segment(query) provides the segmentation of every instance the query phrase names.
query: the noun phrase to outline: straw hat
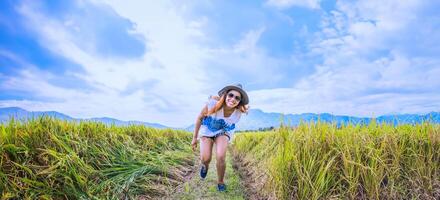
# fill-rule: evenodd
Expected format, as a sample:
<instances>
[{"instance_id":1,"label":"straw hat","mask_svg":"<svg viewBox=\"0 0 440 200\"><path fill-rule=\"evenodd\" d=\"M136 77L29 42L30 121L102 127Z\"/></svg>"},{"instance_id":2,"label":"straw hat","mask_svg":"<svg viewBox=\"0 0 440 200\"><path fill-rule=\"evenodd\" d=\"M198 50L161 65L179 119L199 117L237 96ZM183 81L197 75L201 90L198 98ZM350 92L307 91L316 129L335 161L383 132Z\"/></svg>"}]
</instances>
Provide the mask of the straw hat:
<instances>
[{"instance_id":1,"label":"straw hat","mask_svg":"<svg viewBox=\"0 0 440 200\"><path fill-rule=\"evenodd\" d=\"M242 105L247 105L249 103L249 99L247 93L242 89L242 85L238 83L239 84L225 86L225 87L221 89L218 93L219 96L221 96L226 92L230 90L235 90L241 93L241 101L240 103L244 104Z\"/></svg>"}]
</instances>

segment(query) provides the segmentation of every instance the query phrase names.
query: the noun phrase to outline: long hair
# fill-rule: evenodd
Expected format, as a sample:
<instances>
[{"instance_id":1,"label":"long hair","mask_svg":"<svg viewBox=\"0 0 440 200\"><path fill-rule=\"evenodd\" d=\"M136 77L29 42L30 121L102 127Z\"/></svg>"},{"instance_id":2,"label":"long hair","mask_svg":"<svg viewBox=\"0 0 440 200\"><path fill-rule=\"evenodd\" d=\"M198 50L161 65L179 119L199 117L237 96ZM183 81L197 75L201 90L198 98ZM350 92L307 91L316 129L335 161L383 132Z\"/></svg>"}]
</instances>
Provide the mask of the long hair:
<instances>
[{"instance_id":1,"label":"long hair","mask_svg":"<svg viewBox=\"0 0 440 200\"><path fill-rule=\"evenodd\" d=\"M215 113L221 109L222 109L225 103L226 95L229 91L225 91L220 97L218 96L211 96L210 98L216 99L218 101L213 108L212 108L206 113L204 113L204 116L207 116ZM240 112L248 114L249 106L242 103L242 101L240 101L240 102L235 108L236 110L237 108Z\"/></svg>"}]
</instances>

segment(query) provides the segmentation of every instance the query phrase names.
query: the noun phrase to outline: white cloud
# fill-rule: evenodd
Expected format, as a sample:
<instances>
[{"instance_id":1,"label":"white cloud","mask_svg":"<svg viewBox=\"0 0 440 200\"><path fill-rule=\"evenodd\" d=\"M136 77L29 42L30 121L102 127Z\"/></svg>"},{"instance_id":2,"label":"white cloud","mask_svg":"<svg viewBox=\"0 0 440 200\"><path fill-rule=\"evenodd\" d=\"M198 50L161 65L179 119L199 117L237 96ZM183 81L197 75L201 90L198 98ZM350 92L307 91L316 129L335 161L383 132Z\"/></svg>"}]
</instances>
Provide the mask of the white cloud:
<instances>
[{"instance_id":1,"label":"white cloud","mask_svg":"<svg viewBox=\"0 0 440 200\"><path fill-rule=\"evenodd\" d=\"M1 78L5 79L0 87L3 90L13 90L23 92L26 94L32 94L32 99L45 99L43 100L4 100L0 101L0 107L18 106L30 110L42 111L47 110L54 110L68 114L74 117L82 117L84 118L102 116L107 116L118 117L122 119L140 119L145 118L139 111L140 107L131 105L149 105L141 100L145 96L141 91L128 95L122 96L113 90L93 92L66 88L53 85L50 80L56 77L57 75L41 70L25 61L17 56L13 55L14 60L24 66L23 69L17 71L17 76L6 76ZM155 112L152 108L149 112ZM154 105L154 102L149 103Z\"/></svg>"},{"instance_id":2,"label":"white cloud","mask_svg":"<svg viewBox=\"0 0 440 200\"><path fill-rule=\"evenodd\" d=\"M289 7L295 6L304 7L314 9L319 9L320 7L320 0L268 0L267 3L268 5L276 7L282 9L291 8Z\"/></svg>"},{"instance_id":3,"label":"white cloud","mask_svg":"<svg viewBox=\"0 0 440 200\"><path fill-rule=\"evenodd\" d=\"M234 46L233 51L235 53L243 53L255 51L258 47L257 48L257 43L265 29L263 26L262 28L261 28L257 30L252 30L246 33L242 39Z\"/></svg>"},{"instance_id":4,"label":"white cloud","mask_svg":"<svg viewBox=\"0 0 440 200\"><path fill-rule=\"evenodd\" d=\"M97 56L84 43L93 46L94 41L76 37L75 31L80 31L79 21L53 18L41 13L31 0L22 4L18 10L25 16L29 27L38 37L41 45L83 67L85 73L69 72L87 83L94 91L81 91L52 84L49 80L56 75L28 66L15 77L3 77L2 87L27 92L33 91L42 97L56 100L51 102L29 101L0 101L0 106L19 106L32 110L56 110L77 117L107 116L127 120L141 120L173 126L185 126L193 122L207 96L213 94L225 84L240 82L253 88L249 93L252 108L259 108L269 112L298 113L309 112L372 116L390 113L418 113L440 109L440 96L437 91L440 86L440 60L437 55L440 38L436 26L424 21L423 10L429 3L417 1L364 1L360 2L338 1L335 10L328 12L321 21L321 30L316 32L304 24L299 34L306 35L308 51L300 51L286 59L271 57L271 49L265 49L259 43L271 27L269 23L243 32L240 38L231 44L215 41L206 29L212 22L208 16L183 15L188 11L186 5L168 1L139 1L130 4L114 0L108 0L103 2L83 3L82 6L108 6L120 16L132 22L135 26L128 32L145 37L146 53L138 58L109 58ZM313 74L304 77L298 82L288 80L293 74L286 73L287 66L293 68L298 64L316 63ZM296 6L319 9L321 1L279 1L269 0L266 4L283 9ZM282 88L274 88L272 84L281 81L289 82ZM206 42L220 46L206 46ZM316 59L313 63L302 59ZM421 51L411 52L414 47ZM282 19L291 24L292 20ZM296 82L290 89L289 84Z\"/></svg>"},{"instance_id":5,"label":"white cloud","mask_svg":"<svg viewBox=\"0 0 440 200\"><path fill-rule=\"evenodd\" d=\"M434 28L421 23L424 19L423 13L424 3L417 1L372 1L354 2L338 1L337 6L338 10L330 12L329 16L322 20L322 29L313 42L309 44L311 54L321 58L323 62L315 67L315 73L303 79L292 88L252 91L250 95L256 107L266 110L288 113L317 112L327 112L335 114L343 114L363 116L374 116L392 113L424 113L440 109L439 96L436 88L440 88L440 81L435 78L440 76L440 59L430 53L423 54L423 50L415 54L409 50L417 44L406 42L418 38L429 49L438 42L439 37L432 33L428 38L420 39L416 34L423 31L433 33ZM432 41L431 45L424 41Z\"/></svg>"},{"instance_id":6,"label":"white cloud","mask_svg":"<svg viewBox=\"0 0 440 200\"><path fill-rule=\"evenodd\" d=\"M20 102L12 101L30 110L56 110L77 117L90 117L97 115L113 117L124 120L141 120L161 123L172 126L184 126L190 124L198 113L208 95L213 94L226 84L241 82L245 86L255 84L263 84L269 76L274 82L282 77L276 72L279 61L267 55L265 49L258 47L258 42L265 29L264 27L244 33L242 38L233 45L223 48L205 47L199 43L205 36L202 28L207 21L206 16L198 19L186 19L179 15L178 8L169 1L153 2L140 1L132 4L128 4L117 1L105 1L105 5L100 2L96 2L92 5L86 3L79 6L109 6L119 15L135 24L135 29L129 31L143 36L146 40L147 52L139 59L116 59L97 56L92 52L88 51L88 47L78 43L94 43L75 36L80 21L68 18L63 20L49 17L38 10L38 4L29 2L19 5L19 12L25 17L28 28L37 34L39 43L54 53L62 56L82 66L86 74L71 72L76 77L83 80L96 90L91 94L80 91L71 92L68 88L57 87L48 82L47 77L28 77L24 75L8 81L17 82L24 81L23 88L31 88L24 85L31 85L49 89L38 94L42 97L50 99L55 97L58 102L35 102L35 108L27 101ZM5 105L10 105L11 101L1 101ZM14 87L19 91L19 86L15 83ZM212 62L217 65L211 67Z\"/></svg>"},{"instance_id":7,"label":"white cloud","mask_svg":"<svg viewBox=\"0 0 440 200\"><path fill-rule=\"evenodd\" d=\"M280 70L280 65L282 61L276 58L270 56L264 48L258 46L258 42L265 30L264 26L254 30L249 30L242 35L242 38L232 45L221 48L214 48L209 50L209 56L207 63L212 63L216 69L211 69L212 71L218 79L230 80L233 82L239 82L243 83L245 88L248 85L256 85L260 86L269 85L266 81L276 82L281 80L283 74ZM221 83L216 86L220 89L224 83Z\"/></svg>"},{"instance_id":8,"label":"white cloud","mask_svg":"<svg viewBox=\"0 0 440 200\"><path fill-rule=\"evenodd\" d=\"M200 109L207 95L206 91L210 89L204 82L206 76L201 62L205 56L202 48L193 40L203 34L194 23L179 16L169 2L149 2L141 1L137 3L127 4L117 1L111 2L106 2L120 15L136 24L136 32L145 36L148 47L146 54L141 59L121 59L117 60L95 56L84 50L78 43L87 41L78 41L74 34L65 27L66 23L57 19L47 17L33 6L33 2L22 3L19 10L28 21L28 25L39 37L39 42L54 53L59 54L76 63L80 64L87 74L76 74L81 78L100 91L95 94L84 97L80 95L75 99L83 103L82 110L75 113L90 113L111 114L110 117L117 117L121 119L133 119L164 123L173 126L182 126L192 123L194 117ZM127 88L131 88L130 84L139 84L138 90L132 91L131 96L121 95ZM158 81L147 88L142 88L142 83L153 80ZM53 92L49 91L45 96L50 97L58 96ZM66 111L72 104L66 103L61 110ZM171 119L171 115L165 111L170 112L180 117ZM72 98L64 98L67 103ZM101 4L95 4L90 6L101 6ZM75 23L69 22L69 26Z\"/></svg>"}]
</instances>

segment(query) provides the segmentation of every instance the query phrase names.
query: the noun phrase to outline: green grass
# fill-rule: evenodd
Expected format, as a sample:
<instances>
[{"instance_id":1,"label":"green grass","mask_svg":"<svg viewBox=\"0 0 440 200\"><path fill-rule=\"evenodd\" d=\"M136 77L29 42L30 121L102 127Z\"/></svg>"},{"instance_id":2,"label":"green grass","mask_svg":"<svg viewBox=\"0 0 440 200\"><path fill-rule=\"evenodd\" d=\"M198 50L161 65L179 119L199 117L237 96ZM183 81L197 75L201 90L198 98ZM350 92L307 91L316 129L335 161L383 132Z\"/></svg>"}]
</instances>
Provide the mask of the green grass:
<instances>
[{"instance_id":1,"label":"green grass","mask_svg":"<svg viewBox=\"0 0 440 200\"><path fill-rule=\"evenodd\" d=\"M0 125L0 193L3 199L118 199L149 198L165 194L169 188L182 183L183 167L193 165L193 153L190 148L191 133L187 132L168 129L162 130L141 126L130 126L126 127L108 126L101 123L89 122L81 122L77 123L57 120L46 117L42 117L23 122L12 120L7 124Z\"/></svg>"},{"instance_id":2,"label":"green grass","mask_svg":"<svg viewBox=\"0 0 440 200\"><path fill-rule=\"evenodd\" d=\"M396 127L389 125L373 123L367 126L349 125L339 128L332 124L320 123L310 123L294 128L283 127L275 131L247 133L241 133L236 135L233 147L234 154L243 157L245 162L249 162L256 174L266 174L265 187L261 189L261 194L270 194L278 199L378 199L436 199L440 198L440 126L427 123L416 125L400 125Z\"/></svg>"},{"instance_id":3,"label":"green grass","mask_svg":"<svg viewBox=\"0 0 440 200\"><path fill-rule=\"evenodd\" d=\"M240 181L239 175L233 170L231 156L229 152L227 153L226 160L226 164L225 183L227 186L227 190L224 192L217 192L217 173L216 168L215 149L214 151L212 160L210 164L207 176L204 180L199 175L199 171L198 165L194 170L193 177L178 188L173 193L168 199L194 200L195 199L212 200L216 199L221 200L225 199L232 200L243 200L244 198L243 187Z\"/></svg>"},{"instance_id":4,"label":"green grass","mask_svg":"<svg viewBox=\"0 0 440 200\"><path fill-rule=\"evenodd\" d=\"M214 157L206 180L201 181L196 170L195 176L189 181L183 177L188 169L194 165L194 155L189 144L192 137L191 133L168 129L162 130L140 126L116 127L93 122L69 122L43 117L23 122L12 120L8 123L0 125L0 193L2 199L143 199L165 197L179 185L179 192L172 195L179 199L244 199L243 189L237 174L231 167L231 155L227 156L227 170L225 180L229 188L226 193L216 192L216 174ZM246 167L255 173L260 193L278 199L440 199L440 126L427 123L416 125L406 125L394 126L373 123L367 126L350 125L339 128L331 124L319 123L312 123L293 128L283 127L275 131L237 134L230 151L242 159Z\"/></svg>"}]
</instances>

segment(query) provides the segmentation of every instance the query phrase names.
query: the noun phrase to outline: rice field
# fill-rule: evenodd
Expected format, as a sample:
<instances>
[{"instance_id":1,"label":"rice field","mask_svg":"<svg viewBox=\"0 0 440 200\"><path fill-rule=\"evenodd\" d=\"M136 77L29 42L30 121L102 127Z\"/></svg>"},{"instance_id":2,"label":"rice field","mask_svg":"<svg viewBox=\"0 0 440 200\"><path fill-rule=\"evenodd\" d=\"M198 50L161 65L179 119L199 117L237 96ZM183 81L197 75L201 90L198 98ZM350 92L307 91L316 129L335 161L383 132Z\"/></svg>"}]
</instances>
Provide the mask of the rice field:
<instances>
[{"instance_id":1,"label":"rice field","mask_svg":"<svg viewBox=\"0 0 440 200\"><path fill-rule=\"evenodd\" d=\"M253 187L259 194L253 197L264 199L440 199L440 125L427 123L412 125L391 126L386 124L352 125L337 126L333 124L319 123L305 123L295 128L284 126L273 131L237 133L230 149L236 165L240 165L246 177L242 184ZM193 134L188 132L169 129L156 129L137 125L121 127L94 122L71 122L58 120L47 117L42 117L25 121L10 120L8 124L0 124L0 189L1 199L153 199L165 197L178 185L182 184L189 169L194 167L194 155L189 144Z\"/></svg>"},{"instance_id":2,"label":"rice field","mask_svg":"<svg viewBox=\"0 0 440 200\"><path fill-rule=\"evenodd\" d=\"M294 128L284 126L273 131L261 132L240 133L236 134L232 150L235 160L247 171L255 190L262 199L440 199L440 125L426 123L414 125L402 125L396 126L372 123L368 125L347 125L340 127L330 123L316 123L302 124Z\"/></svg>"},{"instance_id":3,"label":"rice field","mask_svg":"<svg viewBox=\"0 0 440 200\"><path fill-rule=\"evenodd\" d=\"M162 130L136 125L123 127L107 126L101 123L91 122L72 122L62 121L46 117L42 117L22 122L11 119L7 124L0 124L0 189L1 199L149 199L164 195L172 187L181 183L188 167L194 165L194 155L189 145L192 137L192 133L168 129Z\"/></svg>"}]
</instances>

